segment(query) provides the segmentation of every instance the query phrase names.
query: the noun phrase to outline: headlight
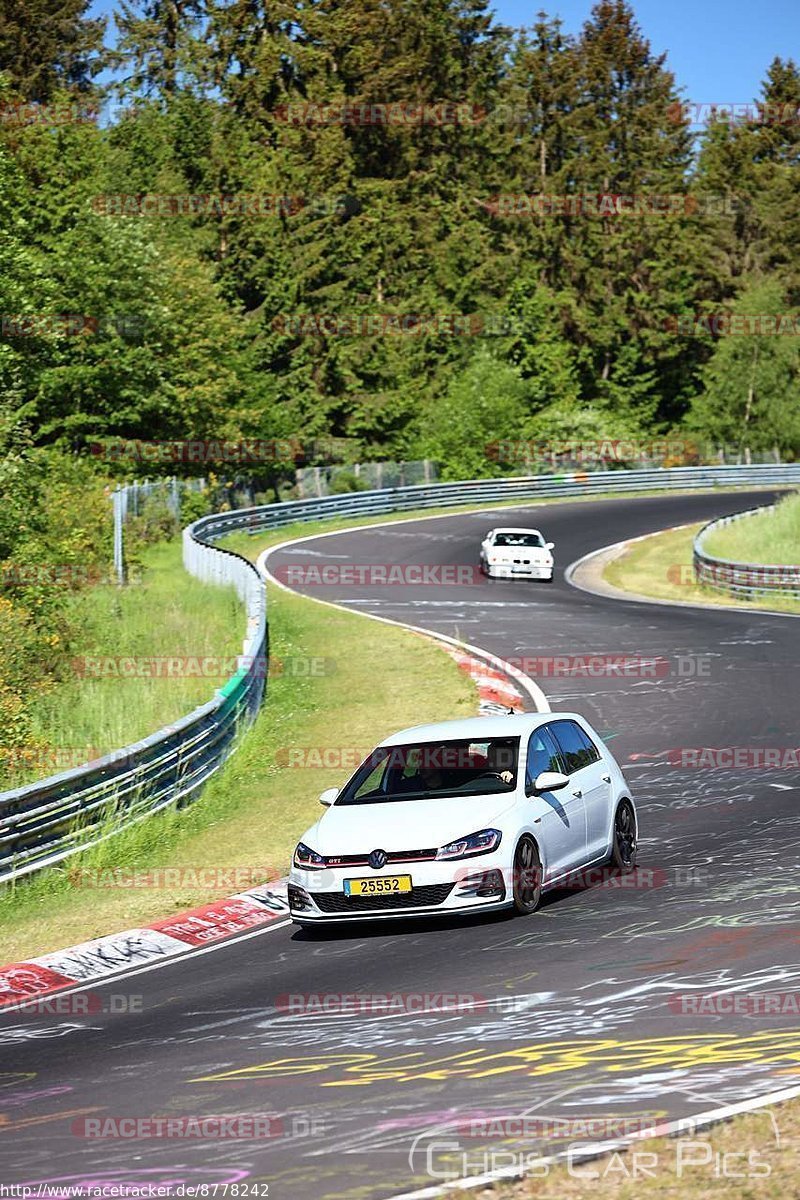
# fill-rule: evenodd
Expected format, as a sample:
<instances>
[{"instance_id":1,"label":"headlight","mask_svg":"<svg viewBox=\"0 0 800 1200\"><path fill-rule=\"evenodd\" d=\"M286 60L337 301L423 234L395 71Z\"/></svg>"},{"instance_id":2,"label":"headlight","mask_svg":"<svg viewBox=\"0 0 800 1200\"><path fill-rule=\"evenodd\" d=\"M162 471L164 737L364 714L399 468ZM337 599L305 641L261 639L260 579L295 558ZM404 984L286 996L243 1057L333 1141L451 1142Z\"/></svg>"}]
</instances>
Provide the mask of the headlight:
<instances>
[{"instance_id":1,"label":"headlight","mask_svg":"<svg viewBox=\"0 0 800 1200\"><path fill-rule=\"evenodd\" d=\"M471 857L488 853L495 850L500 845L502 834L498 829L486 829L452 842L439 849L436 856L436 860L450 860Z\"/></svg>"},{"instance_id":2,"label":"headlight","mask_svg":"<svg viewBox=\"0 0 800 1200\"><path fill-rule=\"evenodd\" d=\"M326 859L322 856L318 854L305 844L300 841L295 850L293 860L294 866L303 869L323 869L326 865Z\"/></svg>"}]
</instances>

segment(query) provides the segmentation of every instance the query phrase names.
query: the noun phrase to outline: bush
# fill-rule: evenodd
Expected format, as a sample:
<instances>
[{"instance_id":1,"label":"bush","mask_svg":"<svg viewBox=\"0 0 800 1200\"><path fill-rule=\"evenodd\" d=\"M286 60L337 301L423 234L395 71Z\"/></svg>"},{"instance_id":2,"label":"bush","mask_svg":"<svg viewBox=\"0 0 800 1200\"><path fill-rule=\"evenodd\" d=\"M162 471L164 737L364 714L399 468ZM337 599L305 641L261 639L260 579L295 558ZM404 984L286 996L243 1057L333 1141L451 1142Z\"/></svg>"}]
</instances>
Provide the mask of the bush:
<instances>
[{"instance_id":1,"label":"bush","mask_svg":"<svg viewBox=\"0 0 800 1200\"><path fill-rule=\"evenodd\" d=\"M348 471L340 471L335 473L329 485L329 493L333 495L357 492L366 490L366 484L352 472Z\"/></svg>"}]
</instances>

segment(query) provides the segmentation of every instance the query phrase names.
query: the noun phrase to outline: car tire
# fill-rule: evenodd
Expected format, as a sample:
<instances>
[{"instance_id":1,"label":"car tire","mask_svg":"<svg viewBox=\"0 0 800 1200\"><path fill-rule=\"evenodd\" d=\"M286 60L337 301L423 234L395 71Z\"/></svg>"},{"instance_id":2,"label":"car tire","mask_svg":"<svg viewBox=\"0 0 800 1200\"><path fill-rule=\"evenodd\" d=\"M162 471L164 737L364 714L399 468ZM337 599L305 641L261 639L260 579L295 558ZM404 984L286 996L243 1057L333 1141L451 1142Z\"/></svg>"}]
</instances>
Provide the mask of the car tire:
<instances>
[{"instance_id":1,"label":"car tire","mask_svg":"<svg viewBox=\"0 0 800 1200\"><path fill-rule=\"evenodd\" d=\"M534 839L529 835L523 835L516 847L514 858L512 884L512 894L514 911L521 915L529 915L536 911L541 900L542 870L540 855Z\"/></svg>"},{"instance_id":2,"label":"car tire","mask_svg":"<svg viewBox=\"0 0 800 1200\"><path fill-rule=\"evenodd\" d=\"M637 851L637 827L636 818L632 803L627 799L623 799L618 805L615 813L612 834L612 846L610 858L610 864L622 873L629 873L635 868Z\"/></svg>"}]
</instances>

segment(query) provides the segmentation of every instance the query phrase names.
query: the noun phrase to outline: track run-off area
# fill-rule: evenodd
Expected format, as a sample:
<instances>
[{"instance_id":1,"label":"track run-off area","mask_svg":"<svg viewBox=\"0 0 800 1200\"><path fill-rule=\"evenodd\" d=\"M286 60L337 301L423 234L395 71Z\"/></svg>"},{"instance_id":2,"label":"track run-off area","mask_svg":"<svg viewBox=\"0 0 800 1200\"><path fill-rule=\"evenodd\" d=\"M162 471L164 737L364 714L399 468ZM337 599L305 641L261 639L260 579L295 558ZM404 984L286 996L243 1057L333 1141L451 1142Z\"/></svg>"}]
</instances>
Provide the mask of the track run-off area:
<instances>
[{"instance_id":1,"label":"track run-off area","mask_svg":"<svg viewBox=\"0 0 800 1200\"><path fill-rule=\"evenodd\" d=\"M773 1011L757 998L800 993L800 926L797 903L800 844L800 772L788 752L798 745L800 629L796 618L764 612L646 604L594 595L569 585L563 574L572 562L609 543L771 502L775 494L761 490L528 505L403 521L314 537L270 552L266 569L285 582L290 566L428 564L433 583L312 582L295 590L353 609L459 639L530 671L552 708L582 713L605 738L631 783L640 819L639 869L628 886L602 884L548 894L540 911L528 918L424 919L305 932L282 920L219 945L86 985L95 1002L87 1015L7 1014L0 1017L0 1176L3 1182L68 1186L154 1184L172 1189L239 1183L272 1200L376 1200L446 1185L458 1174L490 1173L499 1147L513 1151L513 1140L480 1128L480 1121L535 1112L526 1129L526 1151L544 1155L560 1149L559 1121L607 1137L800 1086L800 1021L782 1004ZM536 526L555 544L556 574L553 584L468 578L456 568L476 568L480 539L495 525ZM87 1119L233 1114L273 1114L272 1137L87 1137ZM369 1013L289 1011L285 997L354 995L470 997L435 1013L399 1009ZM565 662L592 656L636 656L640 671L571 671ZM115 1011L111 996L139 993L140 1011ZM352 743L343 711L336 734L343 749Z\"/></svg>"}]
</instances>

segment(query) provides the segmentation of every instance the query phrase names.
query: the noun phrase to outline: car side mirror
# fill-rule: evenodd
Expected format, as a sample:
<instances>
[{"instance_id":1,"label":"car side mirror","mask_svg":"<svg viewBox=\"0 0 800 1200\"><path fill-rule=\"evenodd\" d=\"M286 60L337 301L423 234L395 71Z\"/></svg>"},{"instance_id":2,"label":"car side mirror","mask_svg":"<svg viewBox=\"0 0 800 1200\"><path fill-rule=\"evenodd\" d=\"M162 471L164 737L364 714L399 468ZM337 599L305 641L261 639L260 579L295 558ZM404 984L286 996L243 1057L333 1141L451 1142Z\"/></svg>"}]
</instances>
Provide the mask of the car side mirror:
<instances>
[{"instance_id":1,"label":"car side mirror","mask_svg":"<svg viewBox=\"0 0 800 1200\"><path fill-rule=\"evenodd\" d=\"M531 786L529 794L536 794L554 791L562 789L568 785L569 781L568 777L558 772L544 771L539 774Z\"/></svg>"},{"instance_id":2,"label":"car side mirror","mask_svg":"<svg viewBox=\"0 0 800 1200\"><path fill-rule=\"evenodd\" d=\"M550 550L554 549L554 542L548 542L545 544L546 548L546 549Z\"/></svg>"},{"instance_id":3,"label":"car side mirror","mask_svg":"<svg viewBox=\"0 0 800 1200\"><path fill-rule=\"evenodd\" d=\"M319 799L320 804L326 807L332 806L339 793L339 788L333 787L325 790L320 794Z\"/></svg>"}]
</instances>

